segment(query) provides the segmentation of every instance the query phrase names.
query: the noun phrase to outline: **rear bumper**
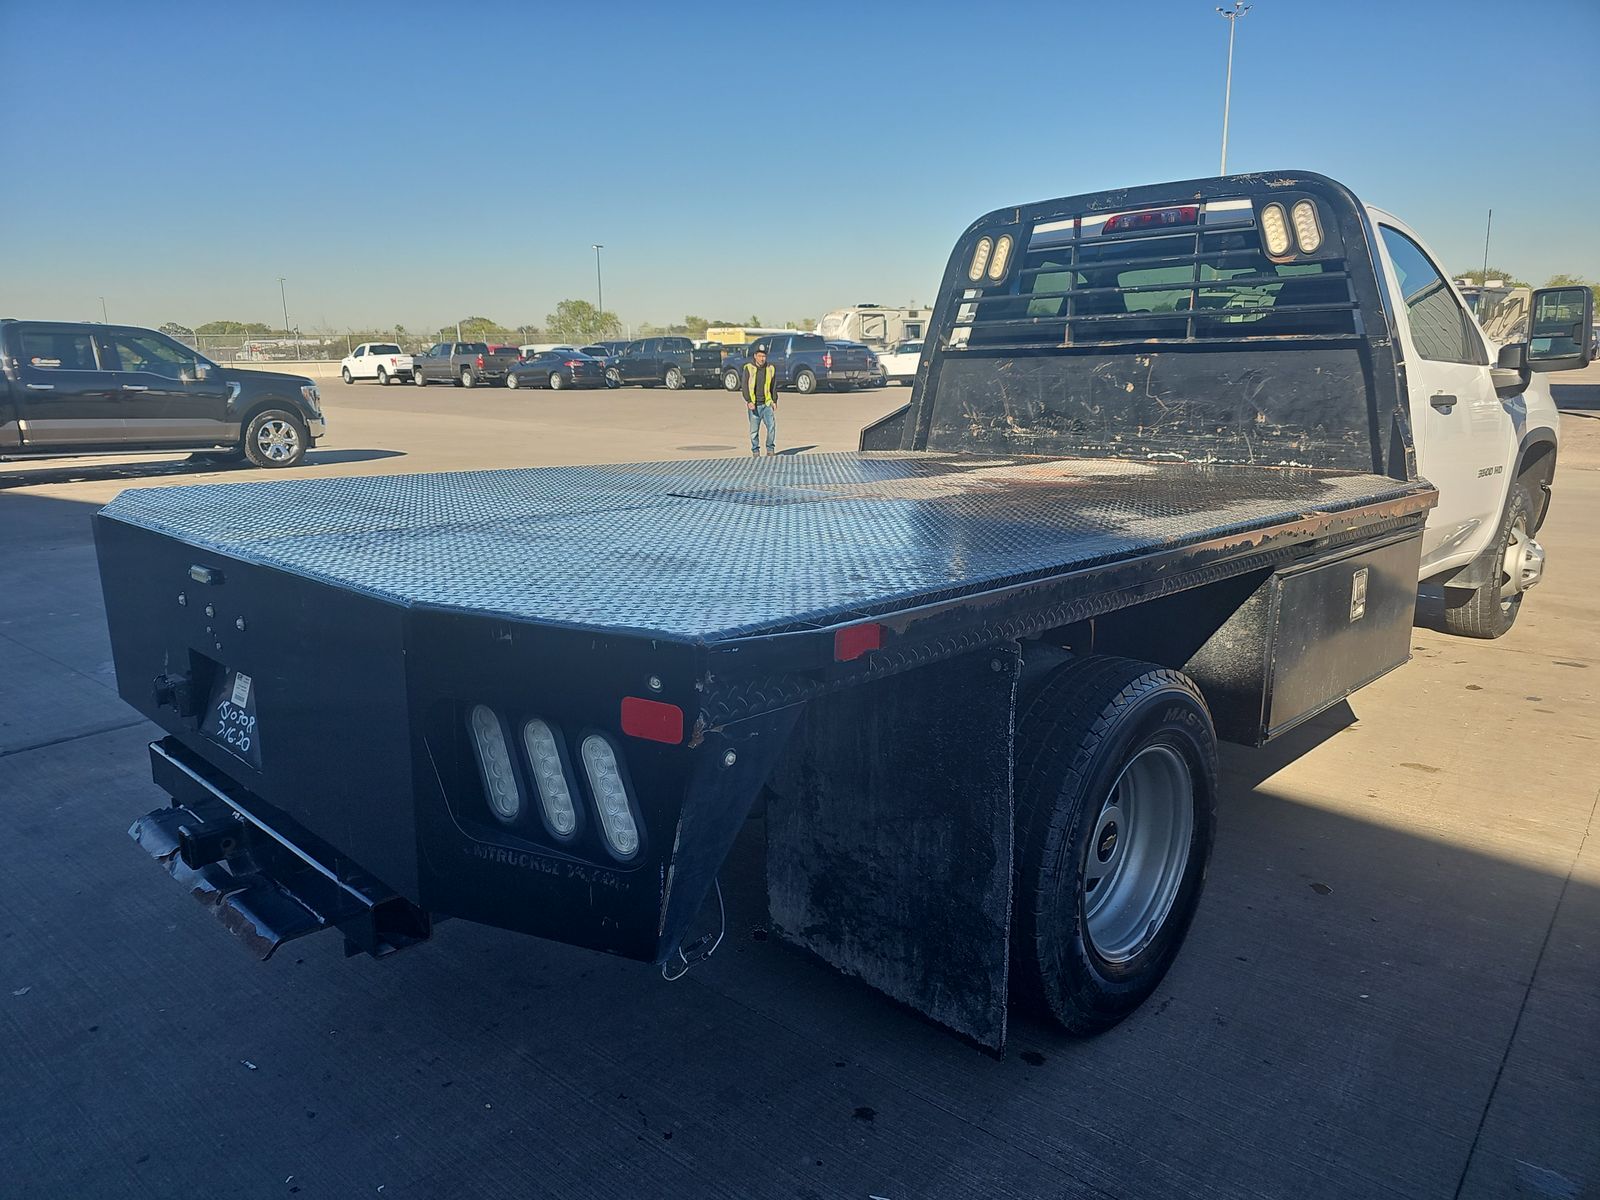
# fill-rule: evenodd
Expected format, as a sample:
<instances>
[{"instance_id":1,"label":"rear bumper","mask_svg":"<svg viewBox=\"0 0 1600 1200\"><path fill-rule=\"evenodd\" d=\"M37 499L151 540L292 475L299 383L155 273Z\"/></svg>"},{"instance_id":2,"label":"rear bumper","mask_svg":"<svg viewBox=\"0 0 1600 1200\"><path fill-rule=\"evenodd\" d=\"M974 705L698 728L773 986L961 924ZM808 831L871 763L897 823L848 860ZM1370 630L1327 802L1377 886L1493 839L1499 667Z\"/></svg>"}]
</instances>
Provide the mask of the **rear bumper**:
<instances>
[{"instance_id":1,"label":"rear bumper","mask_svg":"<svg viewBox=\"0 0 1600 1200\"><path fill-rule=\"evenodd\" d=\"M268 958L285 942L330 928L344 932L348 953L365 952L378 958L426 939L431 933L430 915L383 886L288 818L229 781L171 738L150 744L152 777L172 798L171 806L153 811L132 824L129 835L262 959Z\"/></svg>"}]
</instances>

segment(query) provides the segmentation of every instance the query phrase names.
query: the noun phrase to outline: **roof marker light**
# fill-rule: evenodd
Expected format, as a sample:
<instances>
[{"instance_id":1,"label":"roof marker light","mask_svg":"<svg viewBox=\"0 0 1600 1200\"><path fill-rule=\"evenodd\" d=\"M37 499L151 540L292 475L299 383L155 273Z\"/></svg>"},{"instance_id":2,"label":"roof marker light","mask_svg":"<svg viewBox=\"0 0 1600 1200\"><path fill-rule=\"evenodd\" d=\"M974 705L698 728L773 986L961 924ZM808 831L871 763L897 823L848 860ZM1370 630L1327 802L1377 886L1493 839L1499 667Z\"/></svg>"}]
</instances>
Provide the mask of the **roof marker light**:
<instances>
[{"instance_id":1,"label":"roof marker light","mask_svg":"<svg viewBox=\"0 0 1600 1200\"><path fill-rule=\"evenodd\" d=\"M975 282L981 279L988 264L993 248L993 239L985 235L978 241L968 273L969 279Z\"/></svg>"},{"instance_id":2,"label":"roof marker light","mask_svg":"<svg viewBox=\"0 0 1600 1200\"><path fill-rule=\"evenodd\" d=\"M614 752L609 742L601 734L592 734L583 739L581 753L605 839L614 855L621 860L631 859L639 850L638 829Z\"/></svg>"},{"instance_id":3,"label":"roof marker light","mask_svg":"<svg viewBox=\"0 0 1600 1200\"><path fill-rule=\"evenodd\" d=\"M1103 234L1121 231L1126 232L1197 224L1200 210L1198 205L1186 205L1158 209L1117 214L1107 219L1102 230Z\"/></svg>"},{"instance_id":4,"label":"roof marker light","mask_svg":"<svg viewBox=\"0 0 1600 1200\"><path fill-rule=\"evenodd\" d=\"M1261 211L1260 221L1264 247L1270 256L1279 257L1286 255L1290 252L1290 236L1288 224L1288 217L1282 205L1277 203L1269 203Z\"/></svg>"},{"instance_id":5,"label":"roof marker light","mask_svg":"<svg viewBox=\"0 0 1600 1200\"><path fill-rule=\"evenodd\" d=\"M1294 228L1296 241L1301 252L1307 254L1314 253L1322 244L1323 236L1316 208L1313 202L1308 199L1301 199L1292 206L1291 215Z\"/></svg>"},{"instance_id":6,"label":"roof marker light","mask_svg":"<svg viewBox=\"0 0 1600 1200\"><path fill-rule=\"evenodd\" d=\"M999 281L1005 274L1014 240L1008 235L1002 235L997 241L987 273L989 278L993 281Z\"/></svg>"},{"instance_id":7,"label":"roof marker light","mask_svg":"<svg viewBox=\"0 0 1600 1200\"><path fill-rule=\"evenodd\" d=\"M576 813L555 737L548 723L538 718L532 718L523 725L523 741L544 814L553 832L562 837L570 836L576 828Z\"/></svg>"},{"instance_id":8,"label":"roof marker light","mask_svg":"<svg viewBox=\"0 0 1600 1200\"><path fill-rule=\"evenodd\" d=\"M469 715L469 724L489 806L494 815L503 822L512 823L521 813L522 801L513 771L508 746L498 717L489 707L480 704L473 707Z\"/></svg>"}]
</instances>

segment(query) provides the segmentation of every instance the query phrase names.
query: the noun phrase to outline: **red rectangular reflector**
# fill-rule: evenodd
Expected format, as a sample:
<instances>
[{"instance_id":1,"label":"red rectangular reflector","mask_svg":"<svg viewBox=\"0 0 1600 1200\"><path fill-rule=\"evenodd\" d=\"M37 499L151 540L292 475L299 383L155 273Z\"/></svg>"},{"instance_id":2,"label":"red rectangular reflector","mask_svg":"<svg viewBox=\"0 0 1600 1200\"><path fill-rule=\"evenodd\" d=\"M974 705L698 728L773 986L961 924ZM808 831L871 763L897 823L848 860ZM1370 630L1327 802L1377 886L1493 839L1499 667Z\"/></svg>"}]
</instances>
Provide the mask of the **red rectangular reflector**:
<instances>
[{"instance_id":1,"label":"red rectangular reflector","mask_svg":"<svg viewBox=\"0 0 1600 1200\"><path fill-rule=\"evenodd\" d=\"M840 629L835 632L834 659L839 662L854 661L870 651L882 648L882 626L876 623L867 623Z\"/></svg>"},{"instance_id":2,"label":"red rectangular reflector","mask_svg":"<svg viewBox=\"0 0 1600 1200\"><path fill-rule=\"evenodd\" d=\"M621 729L629 736L675 745L682 743L684 730L684 714L679 707L664 702L635 697L624 697L621 702Z\"/></svg>"}]
</instances>

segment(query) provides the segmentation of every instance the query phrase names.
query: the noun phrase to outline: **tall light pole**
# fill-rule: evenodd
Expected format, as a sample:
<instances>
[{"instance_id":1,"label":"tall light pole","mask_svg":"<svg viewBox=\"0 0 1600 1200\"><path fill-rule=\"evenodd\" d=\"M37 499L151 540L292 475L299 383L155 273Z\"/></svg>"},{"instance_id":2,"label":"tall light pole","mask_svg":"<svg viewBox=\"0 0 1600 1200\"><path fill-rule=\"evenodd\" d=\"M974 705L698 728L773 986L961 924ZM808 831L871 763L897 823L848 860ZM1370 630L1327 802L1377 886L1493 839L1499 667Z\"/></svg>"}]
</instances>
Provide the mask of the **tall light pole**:
<instances>
[{"instance_id":1,"label":"tall light pole","mask_svg":"<svg viewBox=\"0 0 1600 1200\"><path fill-rule=\"evenodd\" d=\"M102 312L102 324L109 324L106 307L106 302L104 297L100 295L99 299Z\"/></svg>"},{"instance_id":2,"label":"tall light pole","mask_svg":"<svg viewBox=\"0 0 1600 1200\"><path fill-rule=\"evenodd\" d=\"M603 314L603 285L601 271L601 252L604 244L592 244L596 257L597 289L597 311Z\"/></svg>"},{"instance_id":3,"label":"tall light pole","mask_svg":"<svg viewBox=\"0 0 1600 1200\"><path fill-rule=\"evenodd\" d=\"M1233 7L1229 10L1218 6L1215 10L1229 22L1229 33L1223 128L1222 133L1220 175L1227 175L1227 154L1230 110L1231 104L1231 83L1235 32L1237 20L1247 13L1252 6L1244 3L1240 0L1235 0Z\"/></svg>"},{"instance_id":4,"label":"tall light pole","mask_svg":"<svg viewBox=\"0 0 1600 1200\"><path fill-rule=\"evenodd\" d=\"M290 326L287 310L285 286L286 277L279 276L278 281L280 284L280 298L282 302L285 334L288 338L290 331Z\"/></svg>"}]
</instances>

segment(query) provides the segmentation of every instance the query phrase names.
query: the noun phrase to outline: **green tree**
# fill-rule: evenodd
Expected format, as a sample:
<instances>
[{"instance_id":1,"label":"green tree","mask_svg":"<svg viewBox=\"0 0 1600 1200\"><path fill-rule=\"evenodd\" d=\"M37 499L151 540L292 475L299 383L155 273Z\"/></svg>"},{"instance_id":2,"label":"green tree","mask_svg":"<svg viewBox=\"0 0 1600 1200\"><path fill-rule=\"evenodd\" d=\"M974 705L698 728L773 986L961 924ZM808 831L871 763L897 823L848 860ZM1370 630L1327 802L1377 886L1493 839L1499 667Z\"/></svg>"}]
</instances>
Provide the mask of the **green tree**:
<instances>
[{"instance_id":1,"label":"green tree","mask_svg":"<svg viewBox=\"0 0 1600 1200\"><path fill-rule=\"evenodd\" d=\"M274 336L288 336L288 331L278 330L264 323L256 322L246 323L228 320L216 320L200 325L194 329L194 334L206 336L231 335L241 335L257 337Z\"/></svg>"},{"instance_id":2,"label":"green tree","mask_svg":"<svg viewBox=\"0 0 1600 1200\"><path fill-rule=\"evenodd\" d=\"M569 300L559 302L554 313L547 315L545 329L550 338L567 344L578 345L618 336L622 327L615 313L600 311L586 300Z\"/></svg>"},{"instance_id":3,"label":"green tree","mask_svg":"<svg viewBox=\"0 0 1600 1200\"><path fill-rule=\"evenodd\" d=\"M705 339L708 326L712 323L708 318L692 315L686 315L683 323L687 331L686 335L694 339Z\"/></svg>"},{"instance_id":4,"label":"green tree","mask_svg":"<svg viewBox=\"0 0 1600 1200\"><path fill-rule=\"evenodd\" d=\"M1486 272L1480 268L1459 273L1454 277L1459 280L1464 279L1470 283L1480 285L1484 283L1486 279L1502 279L1507 287L1524 287L1531 286L1525 281L1517 278L1510 272L1491 266Z\"/></svg>"},{"instance_id":5,"label":"green tree","mask_svg":"<svg viewBox=\"0 0 1600 1200\"><path fill-rule=\"evenodd\" d=\"M513 330L490 318L479 316L469 316L439 329L434 336L437 341L457 341L457 327L460 331L460 340L473 342L510 343L516 339Z\"/></svg>"},{"instance_id":6,"label":"green tree","mask_svg":"<svg viewBox=\"0 0 1600 1200\"><path fill-rule=\"evenodd\" d=\"M1551 287L1588 286L1585 281L1575 275L1567 273L1558 273L1549 277L1544 286Z\"/></svg>"},{"instance_id":7,"label":"green tree","mask_svg":"<svg viewBox=\"0 0 1600 1200\"><path fill-rule=\"evenodd\" d=\"M159 326L159 331L173 337L181 338L194 336L195 331L175 322L169 322Z\"/></svg>"}]
</instances>

